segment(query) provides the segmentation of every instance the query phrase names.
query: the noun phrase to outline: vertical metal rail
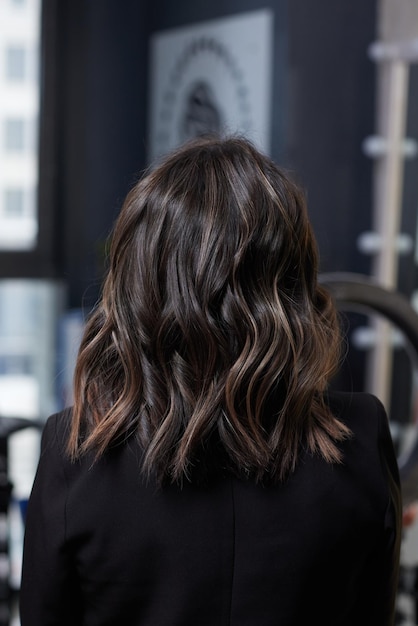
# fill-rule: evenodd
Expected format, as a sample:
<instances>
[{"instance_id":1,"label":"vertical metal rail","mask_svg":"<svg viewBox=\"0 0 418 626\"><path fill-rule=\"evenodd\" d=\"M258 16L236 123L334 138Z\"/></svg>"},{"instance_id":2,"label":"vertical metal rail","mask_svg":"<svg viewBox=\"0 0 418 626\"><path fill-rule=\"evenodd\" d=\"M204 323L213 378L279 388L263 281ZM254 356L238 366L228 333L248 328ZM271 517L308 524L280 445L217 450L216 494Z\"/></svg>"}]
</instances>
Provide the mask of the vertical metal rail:
<instances>
[{"instance_id":1,"label":"vertical metal rail","mask_svg":"<svg viewBox=\"0 0 418 626\"><path fill-rule=\"evenodd\" d=\"M378 136L382 139L381 143L382 151L376 158L374 172L374 202L373 227L379 236L380 251L375 256L372 271L373 275L383 287L392 289L397 287L398 261L397 244L401 221L404 155L402 149L406 128L409 64L397 58L374 59L380 61L378 73L379 78L378 99L379 103L377 129ZM391 325L382 320L374 320L376 343L369 362L367 387L381 399L385 406L389 408L392 374Z\"/></svg>"},{"instance_id":2,"label":"vertical metal rail","mask_svg":"<svg viewBox=\"0 0 418 626\"><path fill-rule=\"evenodd\" d=\"M379 29L379 40L370 46L369 55L377 64L377 79L376 136L365 140L365 152L375 159L373 181L373 219L374 243L368 251L374 253L372 273L377 282L387 289L396 289L398 280L398 262L402 208L404 161L411 146L405 138L407 113L410 63L418 62L418 3L414 0L380 0ZM368 368L367 389L376 394L388 409L391 401L392 367L392 350L391 327L387 321L375 320L375 346L371 353Z\"/></svg>"}]
</instances>

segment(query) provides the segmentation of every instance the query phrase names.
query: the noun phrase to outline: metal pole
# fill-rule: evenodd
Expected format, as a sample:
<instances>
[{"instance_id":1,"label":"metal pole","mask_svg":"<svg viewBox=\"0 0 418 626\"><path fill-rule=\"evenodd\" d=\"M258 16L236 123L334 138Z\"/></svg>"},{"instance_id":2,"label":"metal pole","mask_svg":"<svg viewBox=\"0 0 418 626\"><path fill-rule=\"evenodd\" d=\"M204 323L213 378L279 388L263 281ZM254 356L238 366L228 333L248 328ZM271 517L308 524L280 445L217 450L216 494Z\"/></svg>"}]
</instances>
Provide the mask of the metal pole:
<instances>
[{"instance_id":1,"label":"metal pole","mask_svg":"<svg viewBox=\"0 0 418 626\"><path fill-rule=\"evenodd\" d=\"M398 241L402 210L402 196L405 150L405 139L408 93L409 65L418 61L418 3L414 0L380 0L378 19L378 41L371 45L369 52L371 57L377 64L377 90L376 131L379 148L373 156L375 156L373 188L373 230L378 236L380 244L375 254L372 270L372 274L383 287L396 288L398 280ZM378 396L389 410L391 397L392 371L392 360L391 329L389 324L382 320L375 320L376 345L370 356L368 371L367 389Z\"/></svg>"}]
</instances>

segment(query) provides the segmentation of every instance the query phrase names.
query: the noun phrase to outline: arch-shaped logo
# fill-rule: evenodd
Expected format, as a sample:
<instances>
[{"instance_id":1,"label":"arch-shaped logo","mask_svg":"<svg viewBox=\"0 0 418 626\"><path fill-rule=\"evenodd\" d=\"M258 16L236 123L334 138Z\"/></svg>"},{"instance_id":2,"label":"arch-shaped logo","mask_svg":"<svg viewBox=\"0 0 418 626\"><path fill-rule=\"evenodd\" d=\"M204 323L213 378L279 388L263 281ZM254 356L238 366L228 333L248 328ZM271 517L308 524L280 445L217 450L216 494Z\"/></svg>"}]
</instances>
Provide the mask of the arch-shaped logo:
<instances>
[{"instance_id":1,"label":"arch-shaped logo","mask_svg":"<svg viewBox=\"0 0 418 626\"><path fill-rule=\"evenodd\" d=\"M151 57L151 78L149 158L153 160L186 140L208 132L228 133L240 133L260 140L261 127L265 135L268 124L268 103L270 92L270 72L271 38L265 34L270 31L270 12L259 11L234 18L228 18L155 35L152 42ZM260 78L264 86L260 90Z\"/></svg>"}]
</instances>

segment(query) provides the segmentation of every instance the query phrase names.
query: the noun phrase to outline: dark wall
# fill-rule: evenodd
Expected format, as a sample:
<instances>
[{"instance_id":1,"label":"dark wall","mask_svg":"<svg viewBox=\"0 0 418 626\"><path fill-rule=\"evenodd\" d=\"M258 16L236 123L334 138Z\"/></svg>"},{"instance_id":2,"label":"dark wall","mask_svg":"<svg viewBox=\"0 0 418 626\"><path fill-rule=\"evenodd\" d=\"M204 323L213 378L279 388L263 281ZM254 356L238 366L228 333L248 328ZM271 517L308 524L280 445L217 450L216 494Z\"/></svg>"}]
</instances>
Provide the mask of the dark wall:
<instances>
[{"instance_id":1,"label":"dark wall","mask_svg":"<svg viewBox=\"0 0 418 626\"><path fill-rule=\"evenodd\" d=\"M374 130L374 67L367 57L367 47L375 38L375 2L320 0L314 3L303 0L213 0L210 4L192 0L123 0L44 0L44 15L55 14L46 43L48 49L44 67L45 110L51 113L55 126L45 139L47 146L41 166L41 191L49 202L53 201L59 216L57 231L57 256L63 276L69 283L69 306L92 305L97 295L103 272L103 248L106 237L127 191L145 164L146 152L148 40L151 32L269 6L274 10L275 27L272 138L272 157L281 164L292 169L307 190L311 218L318 237L324 270L368 271L368 260L356 251L357 233L369 228L371 208L371 165L361 151L361 141ZM55 190L46 195L45 188Z\"/></svg>"},{"instance_id":2,"label":"dark wall","mask_svg":"<svg viewBox=\"0 0 418 626\"><path fill-rule=\"evenodd\" d=\"M69 285L69 307L91 306L97 297L102 276L105 241L125 195L144 164L145 156L144 136L146 108L147 28L146 5L136 0L124 0L122 11L120 3L113 0L44 0L44 22L51 27L46 31L44 76L45 122L51 127L44 141L47 145L41 160L40 196L45 196L48 189L55 188L46 201L54 202L59 218L56 241L59 248L57 255L63 276Z\"/></svg>"},{"instance_id":3,"label":"dark wall","mask_svg":"<svg viewBox=\"0 0 418 626\"><path fill-rule=\"evenodd\" d=\"M302 0L292 0L289 4L288 99L288 120L286 148L286 159L298 174L307 191L311 217L320 247L323 270L328 271L352 271L369 272L369 260L357 251L356 242L359 233L370 229L372 204L371 189L372 163L362 152L362 141L375 130L374 112L375 66L367 57L368 46L376 39L376 5L375 1L360 2L324 0L313 3Z\"/></svg>"},{"instance_id":4,"label":"dark wall","mask_svg":"<svg viewBox=\"0 0 418 626\"><path fill-rule=\"evenodd\" d=\"M398 289L410 297L414 293L417 297L418 273L418 256L416 251L417 243L416 233L418 232L417 225L418 190L417 167L417 157L404 160L404 173L402 207L401 232L409 234L414 239L414 245L410 252L399 257L399 270ZM412 64L409 71L409 87L407 107L406 137L414 139L418 139L418 117L416 113L417 109L418 95L418 65Z\"/></svg>"}]
</instances>

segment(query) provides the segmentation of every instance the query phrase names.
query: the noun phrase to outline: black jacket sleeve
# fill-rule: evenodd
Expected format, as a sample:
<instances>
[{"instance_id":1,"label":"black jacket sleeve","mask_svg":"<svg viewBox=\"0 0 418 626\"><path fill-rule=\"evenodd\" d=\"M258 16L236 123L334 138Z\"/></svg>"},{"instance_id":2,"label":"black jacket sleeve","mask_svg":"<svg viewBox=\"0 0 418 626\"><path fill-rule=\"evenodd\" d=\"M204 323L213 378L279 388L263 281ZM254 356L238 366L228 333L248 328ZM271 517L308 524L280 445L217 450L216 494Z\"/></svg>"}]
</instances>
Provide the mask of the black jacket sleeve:
<instances>
[{"instance_id":1,"label":"black jacket sleeve","mask_svg":"<svg viewBox=\"0 0 418 626\"><path fill-rule=\"evenodd\" d=\"M386 546L385 551L382 555L382 580L386 581L386 588L382 590L382 610L386 612L390 623L395 622L395 607L399 573L400 547L402 535L402 501L399 471L390 432L388 419L381 403L377 401L381 408L381 415L379 423L379 448L381 461L387 480L389 496L385 519Z\"/></svg>"},{"instance_id":2,"label":"black jacket sleeve","mask_svg":"<svg viewBox=\"0 0 418 626\"><path fill-rule=\"evenodd\" d=\"M28 506L25 528L24 551L20 597L20 618L22 626L74 626L81 622L77 613L80 609L80 603L77 599L78 593L75 574L75 568L66 545L66 511L67 485L60 448L56 435L57 415L48 418L42 437L40 458Z\"/></svg>"}]
</instances>

